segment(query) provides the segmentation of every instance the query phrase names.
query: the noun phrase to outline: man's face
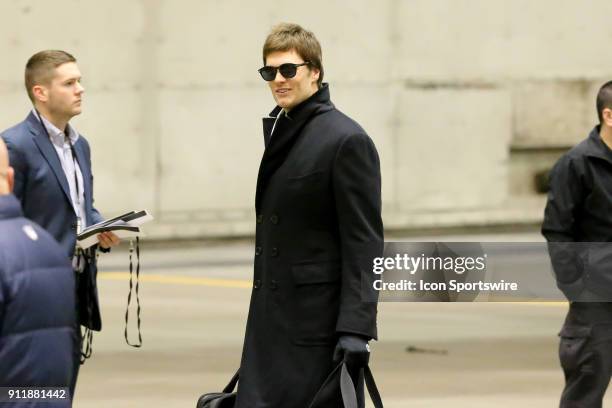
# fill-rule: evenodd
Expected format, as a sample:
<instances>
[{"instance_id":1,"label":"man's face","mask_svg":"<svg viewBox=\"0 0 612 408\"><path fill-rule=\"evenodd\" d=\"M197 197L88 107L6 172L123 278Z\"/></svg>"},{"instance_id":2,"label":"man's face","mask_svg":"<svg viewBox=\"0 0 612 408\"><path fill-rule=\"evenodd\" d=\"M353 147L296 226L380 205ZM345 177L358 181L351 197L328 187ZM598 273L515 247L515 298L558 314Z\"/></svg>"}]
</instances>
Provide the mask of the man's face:
<instances>
[{"instance_id":1,"label":"man's face","mask_svg":"<svg viewBox=\"0 0 612 408\"><path fill-rule=\"evenodd\" d=\"M270 88L277 105L287 110L291 109L307 99L317 91L317 82L319 75L319 70L306 65L297 68L296 75L292 78L285 78L277 71L275 79L268 82ZM289 63L300 64L306 61L294 50L272 52L266 56L266 66L270 66L277 67L285 63Z\"/></svg>"},{"instance_id":2,"label":"man's face","mask_svg":"<svg viewBox=\"0 0 612 408\"><path fill-rule=\"evenodd\" d=\"M612 109L608 108L604 108L602 111L602 124L604 124L608 127L612 128Z\"/></svg>"},{"instance_id":3,"label":"man's face","mask_svg":"<svg viewBox=\"0 0 612 408\"><path fill-rule=\"evenodd\" d=\"M81 85L81 74L77 64L73 62L69 62L58 66L55 70L55 74L49 84L45 86L47 99L46 104L48 109L52 114L69 119L81 113L81 102L84 89Z\"/></svg>"}]
</instances>

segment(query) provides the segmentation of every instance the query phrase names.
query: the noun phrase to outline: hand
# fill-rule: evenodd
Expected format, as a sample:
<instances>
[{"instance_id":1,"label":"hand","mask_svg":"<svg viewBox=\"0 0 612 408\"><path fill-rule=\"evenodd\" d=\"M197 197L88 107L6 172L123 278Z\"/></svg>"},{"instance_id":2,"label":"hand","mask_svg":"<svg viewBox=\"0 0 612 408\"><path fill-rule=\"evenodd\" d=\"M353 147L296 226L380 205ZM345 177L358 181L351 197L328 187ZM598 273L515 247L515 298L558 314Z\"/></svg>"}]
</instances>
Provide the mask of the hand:
<instances>
[{"instance_id":1,"label":"hand","mask_svg":"<svg viewBox=\"0 0 612 408\"><path fill-rule=\"evenodd\" d=\"M368 341L364 336L344 334L340 337L335 349L333 359L336 364L343 360L346 363L349 370L362 368L368 365L370 350Z\"/></svg>"},{"instance_id":2,"label":"hand","mask_svg":"<svg viewBox=\"0 0 612 408\"><path fill-rule=\"evenodd\" d=\"M120 243L120 239L113 233L109 231L107 231L99 234L98 233L99 246L104 249L108 249L112 247L116 246Z\"/></svg>"}]
</instances>

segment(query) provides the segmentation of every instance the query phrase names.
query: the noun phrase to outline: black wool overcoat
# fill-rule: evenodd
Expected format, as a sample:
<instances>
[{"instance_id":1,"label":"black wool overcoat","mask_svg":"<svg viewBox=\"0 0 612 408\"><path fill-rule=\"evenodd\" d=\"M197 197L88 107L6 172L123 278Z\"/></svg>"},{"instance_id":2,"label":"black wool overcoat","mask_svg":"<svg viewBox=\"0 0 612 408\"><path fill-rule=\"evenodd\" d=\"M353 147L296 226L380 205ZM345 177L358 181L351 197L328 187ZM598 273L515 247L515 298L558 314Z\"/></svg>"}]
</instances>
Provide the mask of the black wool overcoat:
<instances>
[{"instance_id":1,"label":"black wool overcoat","mask_svg":"<svg viewBox=\"0 0 612 408\"><path fill-rule=\"evenodd\" d=\"M278 106L264 122L265 149L258 174L256 197L256 235L253 286L241 364L237 408L306 408L333 367L332 357L339 333L350 333L376 339L377 295L373 288L372 259L383 254L383 228L381 216L381 183L379 158L373 142L358 124L335 108L331 101L326 83L315 94L285 115ZM331 399L326 406L335 406Z\"/></svg>"}]
</instances>

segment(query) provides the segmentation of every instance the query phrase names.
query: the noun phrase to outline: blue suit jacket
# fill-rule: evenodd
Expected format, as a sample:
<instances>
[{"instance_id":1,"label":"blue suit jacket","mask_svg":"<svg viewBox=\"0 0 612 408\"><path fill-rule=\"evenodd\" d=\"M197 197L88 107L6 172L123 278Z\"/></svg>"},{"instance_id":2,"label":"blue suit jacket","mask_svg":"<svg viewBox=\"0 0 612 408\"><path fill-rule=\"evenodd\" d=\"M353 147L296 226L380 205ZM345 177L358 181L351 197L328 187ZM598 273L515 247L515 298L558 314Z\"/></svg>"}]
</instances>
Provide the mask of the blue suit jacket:
<instances>
[{"instance_id":1,"label":"blue suit jacket","mask_svg":"<svg viewBox=\"0 0 612 408\"><path fill-rule=\"evenodd\" d=\"M5 131L0 135L4 140L9 150L9 161L15 172L14 195L19 199L25 216L43 227L57 240L69 258L73 256L76 239L76 214L71 203L68 183L56 151L42 125L32 112L24 121ZM101 322L98 305L96 281L97 270L94 256L92 260L78 279L78 298L81 324L95 330L100 330ZM86 217L87 226L102 221L102 217L93 205L93 176L91 171L90 148L85 138L81 136L74 146L78 163L83 176Z\"/></svg>"}]
</instances>

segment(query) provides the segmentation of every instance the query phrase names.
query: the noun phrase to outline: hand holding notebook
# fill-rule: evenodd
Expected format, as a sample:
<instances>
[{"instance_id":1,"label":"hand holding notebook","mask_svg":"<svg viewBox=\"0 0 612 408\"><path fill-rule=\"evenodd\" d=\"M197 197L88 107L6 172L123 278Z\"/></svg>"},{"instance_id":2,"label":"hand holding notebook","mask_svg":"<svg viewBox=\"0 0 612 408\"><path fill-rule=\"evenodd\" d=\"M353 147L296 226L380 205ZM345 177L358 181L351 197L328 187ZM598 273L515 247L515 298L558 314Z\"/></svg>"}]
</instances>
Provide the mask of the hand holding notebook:
<instances>
[{"instance_id":1,"label":"hand holding notebook","mask_svg":"<svg viewBox=\"0 0 612 408\"><path fill-rule=\"evenodd\" d=\"M142 235L140 226L145 223L153 219L153 216L145 210L139 211L131 211L114 218L89 226L77 235L77 244L80 248L85 249L90 247L98 242L98 234L109 231L113 232L117 237L122 238L136 237Z\"/></svg>"}]
</instances>

